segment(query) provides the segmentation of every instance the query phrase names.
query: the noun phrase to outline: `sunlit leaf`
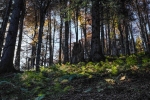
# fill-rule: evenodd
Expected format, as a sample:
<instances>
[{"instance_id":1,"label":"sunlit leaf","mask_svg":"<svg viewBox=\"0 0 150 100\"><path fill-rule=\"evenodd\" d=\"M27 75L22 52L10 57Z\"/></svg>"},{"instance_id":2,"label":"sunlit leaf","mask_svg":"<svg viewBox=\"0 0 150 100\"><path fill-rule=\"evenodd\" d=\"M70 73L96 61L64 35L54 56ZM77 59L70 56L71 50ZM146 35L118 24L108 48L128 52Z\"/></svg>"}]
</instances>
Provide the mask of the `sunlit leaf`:
<instances>
[{"instance_id":1,"label":"sunlit leaf","mask_svg":"<svg viewBox=\"0 0 150 100\"><path fill-rule=\"evenodd\" d=\"M104 80L110 84L115 84L115 80L113 79L106 79Z\"/></svg>"},{"instance_id":2,"label":"sunlit leaf","mask_svg":"<svg viewBox=\"0 0 150 100\"><path fill-rule=\"evenodd\" d=\"M122 81L126 79L126 76L123 76L119 79Z\"/></svg>"},{"instance_id":3,"label":"sunlit leaf","mask_svg":"<svg viewBox=\"0 0 150 100\"><path fill-rule=\"evenodd\" d=\"M66 79L65 79L60 82L63 84L70 82Z\"/></svg>"}]
</instances>

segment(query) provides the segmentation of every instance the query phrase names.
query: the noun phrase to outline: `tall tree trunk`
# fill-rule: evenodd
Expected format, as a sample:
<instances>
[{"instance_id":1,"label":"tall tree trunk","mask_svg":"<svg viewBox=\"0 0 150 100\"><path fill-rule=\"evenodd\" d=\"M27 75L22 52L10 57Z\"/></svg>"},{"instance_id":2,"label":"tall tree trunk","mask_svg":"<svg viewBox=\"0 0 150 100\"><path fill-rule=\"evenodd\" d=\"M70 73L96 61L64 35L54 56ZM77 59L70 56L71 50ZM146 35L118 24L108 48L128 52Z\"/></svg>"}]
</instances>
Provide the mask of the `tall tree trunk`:
<instances>
[{"instance_id":1,"label":"tall tree trunk","mask_svg":"<svg viewBox=\"0 0 150 100\"><path fill-rule=\"evenodd\" d=\"M72 35L71 28L71 21L69 21L69 27L70 39L70 46L69 51L70 49L69 53L70 51L70 56L69 54L70 58L69 56L70 60L70 64L71 62L71 39Z\"/></svg>"},{"instance_id":2,"label":"tall tree trunk","mask_svg":"<svg viewBox=\"0 0 150 100\"><path fill-rule=\"evenodd\" d=\"M47 51L48 47L48 33L47 31L46 42L45 52L44 59L44 66L46 66L47 60L47 53L48 49Z\"/></svg>"},{"instance_id":3,"label":"tall tree trunk","mask_svg":"<svg viewBox=\"0 0 150 100\"><path fill-rule=\"evenodd\" d=\"M20 21L20 27L19 38L17 50L16 55L15 64L15 68L18 68L16 69L20 71L20 54L21 48L22 38L23 28L23 24L25 13L26 6L25 3L26 3L24 0L24 5L22 7L22 11Z\"/></svg>"},{"instance_id":4,"label":"tall tree trunk","mask_svg":"<svg viewBox=\"0 0 150 100\"><path fill-rule=\"evenodd\" d=\"M125 45L126 49L126 55L130 55L129 44L129 40L128 39L129 33L128 24L127 20L124 20L125 30L126 37L125 38L125 43L126 47Z\"/></svg>"},{"instance_id":5,"label":"tall tree trunk","mask_svg":"<svg viewBox=\"0 0 150 100\"><path fill-rule=\"evenodd\" d=\"M92 32L91 47L91 60L93 61L97 61L104 60L104 54L103 56L102 51L101 48L102 50L100 43L100 26L99 28L100 24L100 20L99 7L100 9L99 4L99 0L93 0L92 3Z\"/></svg>"},{"instance_id":6,"label":"tall tree trunk","mask_svg":"<svg viewBox=\"0 0 150 100\"><path fill-rule=\"evenodd\" d=\"M136 0L136 5L135 3L136 6L139 19L140 28L141 32L141 37L143 41L145 44L146 49L148 50L148 46L145 35L144 32L145 34L143 24L141 19L143 18L141 18L142 16L140 12L140 9L138 5L138 0Z\"/></svg>"},{"instance_id":7,"label":"tall tree trunk","mask_svg":"<svg viewBox=\"0 0 150 100\"><path fill-rule=\"evenodd\" d=\"M9 0L8 4L7 5L6 11L4 17L1 30L0 33L0 57L1 59L1 54L3 46L4 39L7 25L9 17L12 4L12 0Z\"/></svg>"},{"instance_id":8,"label":"tall tree trunk","mask_svg":"<svg viewBox=\"0 0 150 100\"><path fill-rule=\"evenodd\" d=\"M146 22L147 24L146 18L145 20L143 15L141 15L141 19L143 24L145 39L146 37L147 50L150 54L150 45L148 35L147 25Z\"/></svg>"},{"instance_id":9,"label":"tall tree trunk","mask_svg":"<svg viewBox=\"0 0 150 100\"><path fill-rule=\"evenodd\" d=\"M56 25L56 20L57 19L53 18L54 20L54 24L53 37L53 43L52 56L52 62L53 60L54 52L55 46L54 48L55 41L55 37Z\"/></svg>"},{"instance_id":10,"label":"tall tree trunk","mask_svg":"<svg viewBox=\"0 0 150 100\"><path fill-rule=\"evenodd\" d=\"M129 26L131 37L132 42L135 55L137 52L137 50L135 44L133 33L132 28L132 22Z\"/></svg>"},{"instance_id":11,"label":"tall tree trunk","mask_svg":"<svg viewBox=\"0 0 150 100\"><path fill-rule=\"evenodd\" d=\"M75 19L75 25L76 25L75 27L76 31L75 29L76 35L76 44L78 41L78 16L79 10L78 12L79 9L77 5L76 9L76 13L75 16L76 14Z\"/></svg>"},{"instance_id":12,"label":"tall tree trunk","mask_svg":"<svg viewBox=\"0 0 150 100\"><path fill-rule=\"evenodd\" d=\"M52 30L51 23L52 19L51 21L51 16L50 14L50 19L48 25L49 38L49 53L50 51L49 60L49 65L52 65L53 61L52 56L53 58L53 54L52 49L53 51L52 46L52 33L51 28Z\"/></svg>"},{"instance_id":13,"label":"tall tree trunk","mask_svg":"<svg viewBox=\"0 0 150 100\"><path fill-rule=\"evenodd\" d=\"M101 28L100 26L101 32L101 42L102 52L104 55L104 49L105 45L104 40L104 25L103 20L104 22L103 18L104 20L103 9L103 4L100 3L101 7L100 6L101 10L101 26L100 24Z\"/></svg>"},{"instance_id":14,"label":"tall tree trunk","mask_svg":"<svg viewBox=\"0 0 150 100\"><path fill-rule=\"evenodd\" d=\"M23 1L24 0L15 0L14 3L14 9L13 9L11 18L10 25L8 31L7 37L6 38L6 42L4 48L2 57L0 65L0 73L3 72L9 72L15 70L13 66L14 51L15 51L16 40L18 29L19 22L21 9L22 9Z\"/></svg>"},{"instance_id":15,"label":"tall tree trunk","mask_svg":"<svg viewBox=\"0 0 150 100\"><path fill-rule=\"evenodd\" d=\"M40 62L41 52L42 39L43 29L45 17L44 13L41 7L40 12L40 25L38 38L38 42L37 47L38 45L37 49L37 53L35 54L37 54L36 61L36 71L39 71Z\"/></svg>"},{"instance_id":16,"label":"tall tree trunk","mask_svg":"<svg viewBox=\"0 0 150 100\"><path fill-rule=\"evenodd\" d=\"M111 52L111 44L110 31L110 23L108 19L107 24L108 36L108 44L109 44L108 49L108 53L110 56ZM109 12L107 14L107 18L110 19Z\"/></svg>"},{"instance_id":17,"label":"tall tree trunk","mask_svg":"<svg viewBox=\"0 0 150 100\"><path fill-rule=\"evenodd\" d=\"M69 21L65 21L65 47L63 53L64 51L64 63L69 62L69 58L68 49L68 45L69 31ZM66 12L65 15L65 17L69 18L68 17L68 12ZM66 5L67 5L67 4L66 3Z\"/></svg>"},{"instance_id":18,"label":"tall tree trunk","mask_svg":"<svg viewBox=\"0 0 150 100\"><path fill-rule=\"evenodd\" d=\"M61 64L61 59L62 47L62 31L63 23L61 15L60 16L60 22L61 20L60 25L60 35L59 39L60 37L59 49L60 49L59 52L59 64Z\"/></svg>"},{"instance_id":19,"label":"tall tree trunk","mask_svg":"<svg viewBox=\"0 0 150 100\"><path fill-rule=\"evenodd\" d=\"M45 20L45 15L49 5L50 1L46 2L47 1L42 1L40 7L40 25L39 29L38 42L37 52L36 63L36 71L37 71L41 70L39 69L40 65L41 49L42 42L43 28Z\"/></svg>"},{"instance_id":20,"label":"tall tree trunk","mask_svg":"<svg viewBox=\"0 0 150 100\"><path fill-rule=\"evenodd\" d=\"M121 51L123 55L125 54L125 50L124 41L123 32L123 28L121 26L121 22L118 22L118 29L120 33L120 37L121 47Z\"/></svg>"},{"instance_id":21,"label":"tall tree trunk","mask_svg":"<svg viewBox=\"0 0 150 100\"><path fill-rule=\"evenodd\" d=\"M87 4L85 7L84 14L85 14L85 18L84 21L85 19L84 26L81 28L83 29L84 39L84 58L85 56L84 60L85 59L90 57L89 51L88 53L87 42L87 38L86 29L86 25L87 17L86 19L87 8Z\"/></svg>"},{"instance_id":22,"label":"tall tree trunk","mask_svg":"<svg viewBox=\"0 0 150 100\"><path fill-rule=\"evenodd\" d=\"M37 43L36 41L35 41L33 41L34 43L32 46L31 59L31 65L33 69L35 65L36 49ZM38 37L36 37L37 35L38 22L38 15L36 9L35 12L35 20L34 33L33 39L34 37L34 39ZM34 8L35 10L35 6L34 4Z\"/></svg>"},{"instance_id":23,"label":"tall tree trunk","mask_svg":"<svg viewBox=\"0 0 150 100\"><path fill-rule=\"evenodd\" d=\"M113 27L113 40L112 44L113 48L113 54L116 55L117 55L118 51L117 53L116 41L116 37L115 24L115 14L113 17L112 29Z\"/></svg>"}]
</instances>

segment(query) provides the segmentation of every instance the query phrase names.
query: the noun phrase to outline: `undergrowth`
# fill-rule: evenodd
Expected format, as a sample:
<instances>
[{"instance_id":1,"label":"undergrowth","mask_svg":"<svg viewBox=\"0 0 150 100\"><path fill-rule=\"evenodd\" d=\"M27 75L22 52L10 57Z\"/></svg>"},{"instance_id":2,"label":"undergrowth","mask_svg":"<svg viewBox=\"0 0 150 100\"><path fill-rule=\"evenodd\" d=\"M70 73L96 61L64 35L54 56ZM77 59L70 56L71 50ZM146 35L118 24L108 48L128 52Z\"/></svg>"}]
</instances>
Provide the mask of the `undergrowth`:
<instances>
[{"instance_id":1,"label":"undergrowth","mask_svg":"<svg viewBox=\"0 0 150 100\"><path fill-rule=\"evenodd\" d=\"M82 84L81 84L76 87L75 88L76 80L80 80L81 83L83 79L84 80L88 80L93 79L96 77L102 77L107 76L107 78L103 78L105 79L99 81L95 87L97 91L98 92L99 92L103 91L106 87L109 88L113 88L113 84L122 80L126 80L126 72L136 73L140 73L149 72L150 59L148 56L138 55L132 55L122 59L121 57L116 59L112 61L107 60L107 58L105 62L96 62L98 63L90 62L87 63L81 62L77 64L65 64L59 65L61 64L56 64L47 68L41 65L40 72L28 71L25 72L21 74L22 73L13 74L12 77L1 77L0 80L0 99L3 100L43 100L47 98L51 100L55 100L59 99L62 95L73 91L79 91L85 93L91 92L93 88L89 86L88 88L82 89Z\"/></svg>"}]
</instances>

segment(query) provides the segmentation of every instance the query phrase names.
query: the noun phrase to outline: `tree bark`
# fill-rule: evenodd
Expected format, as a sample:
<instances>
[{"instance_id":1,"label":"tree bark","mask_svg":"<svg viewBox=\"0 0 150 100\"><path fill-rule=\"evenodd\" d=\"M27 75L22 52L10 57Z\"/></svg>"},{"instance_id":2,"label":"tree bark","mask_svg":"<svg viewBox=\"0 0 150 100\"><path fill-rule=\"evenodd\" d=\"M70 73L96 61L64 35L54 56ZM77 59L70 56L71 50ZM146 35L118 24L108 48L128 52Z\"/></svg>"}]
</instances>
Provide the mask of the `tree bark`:
<instances>
[{"instance_id":1,"label":"tree bark","mask_svg":"<svg viewBox=\"0 0 150 100\"><path fill-rule=\"evenodd\" d=\"M91 47L91 60L95 62L102 60L104 60L104 54L103 56L102 51L101 48L102 50L100 43L100 26L99 28L100 24L100 20L99 16L100 18L99 10L100 6L99 5L99 0L95 0L91 2L93 3L92 6L92 32Z\"/></svg>"},{"instance_id":2,"label":"tree bark","mask_svg":"<svg viewBox=\"0 0 150 100\"><path fill-rule=\"evenodd\" d=\"M52 29L51 24L51 16L50 14L50 19L48 25L49 37L49 50L50 54L49 57L49 65L52 65L53 61L52 57L53 55L52 49L53 51L52 46L52 36L51 27Z\"/></svg>"},{"instance_id":3,"label":"tree bark","mask_svg":"<svg viewBox=\"0 0 150 100\"><path fill-rule=\"evenodd\" d=\"M125 53L125 48L124 43L123 30L121 26L121 22L118 22L118 29L120 33L120 37L121 47L121 51L124 56Z\"/></svg>"},{"instance_id":4,"label":"tree bark","mask_svg":"<svg viewBox=\"0 0 150 100\"><path fill-rule=\"evenodd\" d=\"M13 10L11 19L10 24L8 31L7 37L6 38L6 42L4 48L2 57L0 65L0 73L3 72L8 72L13 71L15 70L13 66L14 51L15 49L16 40L18 29L19 22L21 9L22 9L23 1L24 0L15 0L14 3L15 1L14 5L14 9Z\"/></svg>"},{"instance_id":5,"label":"tree bark","mask_svg":"<svg viewBox=\"0 0 150 100\"><path fill-rule=\"evenodd\" d=\"M131 38L133 45L134 52L136 55L137 51L135 43L133 34L132 29L132 24L129 25L129 26L131 37Z\"/></svg>"},{"instance_id":6,"label":"tree bark","mask_svg":"<svg viewBox=\"0 0 150 100\"><path fill-rule=\"evenodd\" d=\"M65 47L63 53L64 51L64 63L69 62L69 56L68 49L68 45L69 31L69 21L65 21ZM65 17L68 17L68 12L66 12L65 15Z\"/></svg>"},{"instance_id":7,"label":"tree bark","mask_svg":"<svg viewBox=\"0 0 150 100\"><path fill-rule=\"evenodd\" d=\"M100 26L101 32L101 42L102 52L104 55L104 49L105 45L104 40L104 25L103 27L104 23L103 20L104 22L103 18L104 20L103 7L103 6L100 2L100 4L101 8L100 6L101 10L101 16L100 14L101 18L101 22L100 20L101 24Z\"/></svg>"},{"instance_id":8,"label":"tree bark","mask_svg":"<svg viewBox=\"0 0 150 100\"><path fill-rule=\"evenodd\" d=\"M33 41L34 43L32 46L31 59L31 65L33 69L35 65L36 49L37 43L36 41L35 41ZM34 34L33 38L35 39L37 35L38 21L38 15L36 10L35 11L35 23L34 30ZM34 9L36 9L36 6L35 8L36 5L34 5Z\"/></svg>"},{"instance_id":9,"label":"tree bark","mask_svg":"<svg viewBox=\"0 0 150 100\"><path fill-rule=\"evenodd\" d=\"M26 6L25 5L25 1L24 4L22 7L22 11L20 21L20 27L19 38L17 50L16 54L15 65L15 69L16 67L19 72L20 70L20 54L21 48L22 38L23 28L23 24L25 13Z\"/></svg>"},{"instance_id":10,"label":"tree bark","mask_svg":"<svg viewBox=\"0 0 150 100\"><path fill-rule=\"evenodd\" d=\"M128 39L129 33L128 24L127 20L124 20L125 30L126 37L125 38L125 43L126 47L125 45L126 49L126 55L130 55L129 44L129 40Z\"/></svg>"},{"instance_id":11,"label":"tree bark","mask_svg":"<svg viewBox=\"0 0 150 100\"><path fill-rule=\"evenodd\" d=\"M37 52L36 63L36 71L37 71L41 70L39 69L40 67L40 62L41 52L42 38L43 32L43 28L45 20L45 15L49 5L50 1L46 2L47 1L42 1L40 5L41 9L40 7L40 25L39 29L38 42Z\"/></svg>"},{"instance_id":12,"label":"tree bark","mask_svg":"<svg viewBox=\"0 0 150 100\"><path fill-rule=\"evenodd\" d=\"M4 17L2 27L0 33L0 57L1 59L1 54L3 46L5 34L8 21L9 17L12 4L12 0L9 0L8 4L7 5L6 11Z\"/></svg>"},{"instance_id":13,"label":"tree bark","mask_svg":"<svg viewBox=\"0 0 150 100\"><path fill-rule=\"evenodd\" d=\"M60 41L59 46L59 50L60 48L59 53L59 64L61 64L61 59L62 47L62 29L63 25L62 16L60 14L60 22L61 20L60 25L60 38L59 36L60 40L59 43Z\"/></svg>"}]
</instances>

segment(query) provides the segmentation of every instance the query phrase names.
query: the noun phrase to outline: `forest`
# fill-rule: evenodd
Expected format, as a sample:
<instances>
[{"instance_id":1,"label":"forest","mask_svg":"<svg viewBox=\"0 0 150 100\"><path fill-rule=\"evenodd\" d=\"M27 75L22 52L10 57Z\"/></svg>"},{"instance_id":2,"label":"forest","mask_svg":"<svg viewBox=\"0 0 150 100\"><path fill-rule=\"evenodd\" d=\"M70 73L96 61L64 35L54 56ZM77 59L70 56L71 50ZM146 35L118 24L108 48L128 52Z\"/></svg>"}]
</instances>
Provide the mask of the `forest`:
<instances>
[{"instance_id":1,"label":"forest","mask_svg":"<svg viewBox=\"0 0 150 100\"><path fill-rule=\"evenodd\" d=\"M150 98L150 0L0 0L0 100L149 100Z\"/></svg>"}]
</instances>

